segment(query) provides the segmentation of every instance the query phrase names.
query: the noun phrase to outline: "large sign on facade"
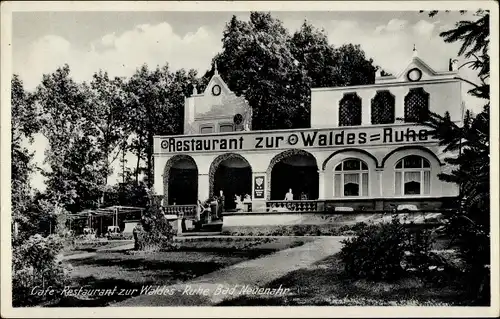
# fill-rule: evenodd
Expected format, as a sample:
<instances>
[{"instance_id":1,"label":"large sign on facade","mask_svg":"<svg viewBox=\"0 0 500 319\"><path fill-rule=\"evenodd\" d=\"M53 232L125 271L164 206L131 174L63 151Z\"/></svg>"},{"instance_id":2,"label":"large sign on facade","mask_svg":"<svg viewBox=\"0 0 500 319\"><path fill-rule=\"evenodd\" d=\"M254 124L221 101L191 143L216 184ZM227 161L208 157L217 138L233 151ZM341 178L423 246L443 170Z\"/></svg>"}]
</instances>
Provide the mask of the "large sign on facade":
<instances>
[{"instance_id":1,"label":"large sign on facade","mask_svg":"<svg viewBox=\"0 0 500 319\"><path fill-rule=\"evenodd\" d=\"M365 146L427 142L432 140L427 127L423 126L405 125L406 126L374 127L365 128L361 127L351 128L296 130L244 132L229 134L217 134L170 136L155 137L155 153L182 153L216 151L229 151L279 149L297 148L301 149L342 146Z\"/></svg>"}]
</instances>

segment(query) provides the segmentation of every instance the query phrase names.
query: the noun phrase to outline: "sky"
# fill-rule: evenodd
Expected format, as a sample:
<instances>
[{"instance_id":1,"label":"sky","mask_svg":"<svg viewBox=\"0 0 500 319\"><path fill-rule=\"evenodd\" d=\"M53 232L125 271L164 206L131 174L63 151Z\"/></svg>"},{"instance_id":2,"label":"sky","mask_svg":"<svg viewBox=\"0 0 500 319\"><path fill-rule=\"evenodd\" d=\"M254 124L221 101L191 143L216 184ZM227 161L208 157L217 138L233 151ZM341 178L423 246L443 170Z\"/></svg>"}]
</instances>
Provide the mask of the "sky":
<instances>
[{"instance_id":1,"label":"sky","mask_svg":"<svg viewBox=\"0 0 500 319\"><path fill-rule=\"evenodd\" d=\"M196 69L201 76L209 68L212 57L222 49L222 33L225 25L234 14L241 20L248 20L249 12L129 12L14 12L12 16L13 29L12 44L13 70L23 81L26 89L33 90L40 83L43 74L50 73L67 62L70 67L73 78L78 82L91 80L91 75L101 69L106 71L112 76L131 76L137 68L146 63L151 67L168 63L172 69ZM431 19L426 13L398 11L356 12L343 11L293 12L278 11L270 14L281 20L290 32L296 31L305 20L317 27L326 31L330 43L337 46L347 43L360 44L367 56L386 71L397 74L405 68L411 58L414 45L417 49L419 57L437 71L447 70L450 57L455 59L460 45L444 43L439 33L453 27L457 21L471 19L471 12L461 16L458 12L441 13ZM477 112L483 107L481 101L470 97L465 93L469 86L463 85L463 98L467 108ZM37 136L35 144L35 161L42 166L44 156L43 151L47 144L43 137ZM460 70L460 76L475 81L474 73L465 68ZM34 188L44 189L43 181L39 175L32 180ZM115 175L110 181L117 180Z\"/></svg>"}]
</instances>

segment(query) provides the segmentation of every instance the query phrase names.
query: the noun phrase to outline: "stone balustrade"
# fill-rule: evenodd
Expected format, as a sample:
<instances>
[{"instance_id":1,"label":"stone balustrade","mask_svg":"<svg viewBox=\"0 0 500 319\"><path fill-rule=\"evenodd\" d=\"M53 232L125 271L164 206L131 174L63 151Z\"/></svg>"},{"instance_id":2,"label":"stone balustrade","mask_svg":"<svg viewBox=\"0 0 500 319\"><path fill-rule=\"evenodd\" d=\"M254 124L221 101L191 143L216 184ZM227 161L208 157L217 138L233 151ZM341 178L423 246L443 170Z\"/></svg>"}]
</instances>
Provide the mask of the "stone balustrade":
<instances>
[{"instance_id":1,"label":"stone balustrade","mask_svg":"<svg viewBox=\"0 0 500 319\"><path fill-rule=\"evenodd\" d=\"M165 214L170 215L176 215L182 218L192 219L196 218L197 210L197 205L171 205L164 207Z\"/></svg>"},{"instance_id":2,"label":"stone balustrade","mask_svg":"<svg viewBox=\"0 0 500 319\"><path fill-rule=\"evenodd\" d=\"M318 208L318 201L314 200L294 200L290 201L276 200L271 200L266 202L266 208L267 212L316 212Z\"/></svg>"}]
</instances>

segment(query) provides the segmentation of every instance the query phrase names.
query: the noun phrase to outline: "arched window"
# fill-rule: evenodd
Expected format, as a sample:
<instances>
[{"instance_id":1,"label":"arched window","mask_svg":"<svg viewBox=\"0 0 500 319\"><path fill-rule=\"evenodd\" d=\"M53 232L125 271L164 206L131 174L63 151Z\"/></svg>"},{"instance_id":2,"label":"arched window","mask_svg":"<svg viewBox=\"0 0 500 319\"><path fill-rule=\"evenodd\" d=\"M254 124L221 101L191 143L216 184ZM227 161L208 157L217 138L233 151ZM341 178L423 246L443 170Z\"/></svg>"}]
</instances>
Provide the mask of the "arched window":
<instances>
[{"instance_id":1,"label":"arched window","mask_svg":"<svg viewBox=\"0 0 500 319\"><path fill-rule=\"evenodd\" d=\"M395 119L395 97L387 90L377 91L375 96L371 102L371 124L387 124L394 123Z\"/></svg>"},{"instance_id":2,"label":"arched window","mask_svg":"<svg viewBox=\"0 0 500 319\"><path fill-rule=\"evenodd\" d=\"M354 159L348 159L340 163L335 167L334 176L334 197L368 196L368 167L366 163L360 160Z\"/></svg>"},{"instance_id":3,"label":"arched window","mask_svg":"<svg viewBox=\"0 0 500 319\"><path fill-rule=\"evenodd\" d=\"M361 100L356 93L346 93L340 101L339 104L339 126L352 126L361 125L361 112L362 114L361 108L362 108L361 104Z\"/></svg>"},{"instance_id":4,"label":"arched window","mask_svg":"<svg viewBox=\"0 0 500 319\"><path fill-rule=\"evenodd\" d=\"M404 103L404 122L423 122L427 120L429 108L429 93L425 92L423 88L419 87L410 89L409 93L405 96Z\"/></svg>"},{"instance_id":5,"label":"arched window","mask_svg":"<svg viewBox=\"0 0 500 319\"><path fill-rule=\"evenodd\" d=\"M430 186L431 168L428 160L420 156L411 155L403 158L396 163L395 170L395 195L425 195L430 194Z\"/></svg>"}]
</instances>

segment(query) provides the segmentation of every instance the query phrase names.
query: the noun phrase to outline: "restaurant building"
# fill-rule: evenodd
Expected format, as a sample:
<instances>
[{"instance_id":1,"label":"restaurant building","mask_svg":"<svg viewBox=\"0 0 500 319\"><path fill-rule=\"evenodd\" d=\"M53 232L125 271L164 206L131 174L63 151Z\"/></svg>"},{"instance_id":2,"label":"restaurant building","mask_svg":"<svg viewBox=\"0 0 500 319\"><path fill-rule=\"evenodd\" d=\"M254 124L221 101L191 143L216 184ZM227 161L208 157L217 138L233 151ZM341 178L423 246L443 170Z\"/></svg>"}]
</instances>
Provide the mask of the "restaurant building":
<instances>
[{"instance_id":1,"label":"restaurant building","mask_svg":"<svg viewBox=\"0 0 500 319\"><path fill-rule=\"evenodd\" d=\"M458 191L457 185L439 180L438 174L451 169L443 160L451 154L444 154L437 141L428 134L430 128L417 124L430 111L441 114L449 111L452 121L460 122L462 118L461 83L451 65L448 71L435 71L413 52L412 58L400 73L394 76L377 76L374 84L348 87L312 88L311 93L310 128L262 131L252 131L251 126L252 110L243 98L235 95L222 80L216 69L212 78L204 91L199 93L195 89L192 96L185 99L184 135L154 137L154 191L163 198L163 205L171 211L182 210L189 211L198 200L203 201L223 191L226 199L225 211L234 211L236 205L233 200L235 195L250 198L251 204L248 208L253 213L273 213L282 209L298 212L326 212L339 210L372 211L388 210L395 206L408 205L420 210L453 208ZM289 188L294 196L292 201L284 201Z\"/></svg>"}]
</instances>

